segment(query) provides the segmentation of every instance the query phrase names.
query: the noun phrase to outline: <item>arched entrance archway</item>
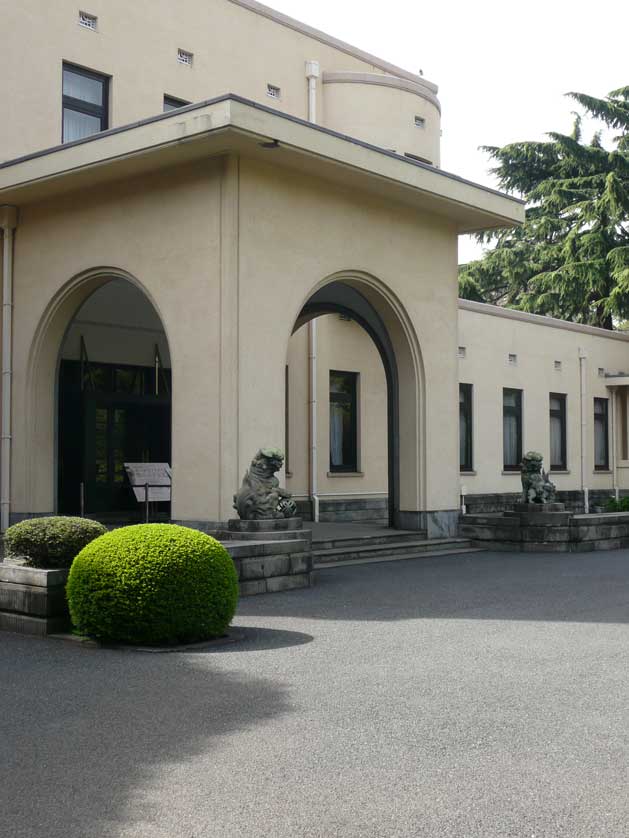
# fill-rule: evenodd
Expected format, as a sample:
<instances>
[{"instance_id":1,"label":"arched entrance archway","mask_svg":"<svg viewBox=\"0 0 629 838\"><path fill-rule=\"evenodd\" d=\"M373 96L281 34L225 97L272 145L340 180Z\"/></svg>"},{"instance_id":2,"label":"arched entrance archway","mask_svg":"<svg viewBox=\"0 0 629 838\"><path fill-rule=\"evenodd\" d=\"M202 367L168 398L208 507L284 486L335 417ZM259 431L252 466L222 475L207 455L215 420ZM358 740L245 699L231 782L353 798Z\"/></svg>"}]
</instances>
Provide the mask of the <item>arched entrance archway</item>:
<instances>
[{"instance_id":1,"label":"arched entrance archway","mask_svg":"<svg viewBox=\"0 0 629 838\"><path fill-rule=\"evenodd\" d=\"M91 294L79 308L69 325L59 353L58 386L58 511L63 514L83 513L110 520L135 520L142 511L129 483L125 463L171 464L171 368L168 342L158 314L139 287L125 279L112 279ZM168 503L162 502L152 513L169 518Z\"/></svg>"},{"instance_id":2,"label":"arched entrance archway","mask_svg":"<svg viewBox=\"0 0 629 838\"><path fill-rule=\"evenodd\" d=\"M101 268L79 275L66 284L48 304L39 323L31 348L26 386L26 438L31 441L23 459L23 481L28 507L70 514L79 512L83 493L85 513L116 520L121 511L138 515L138 505L125 479L123 463L154 460L170 462L171 436L171 369L169 344L162 318L149 294L134 277L116 268Z\"/></svg>"},{"instance_id":3,"label":"arched entrance archway","mask_svg":"<svg viewBox=\"0 0 629 838\"><path fill-rule=\"evenodd\" d=\"M388 482L389 525L393 527L420 529L426 525L423 518L425 482L423 450L423 372L419 344L413 328L401 305L390 291L375 278L351 272L336 275L321 283L304 303L295 322L293 333L309 321L326 314L339 314L355 321L367 332L378 350L385 372L387 396Z\"/></svg>"}]
</instances>

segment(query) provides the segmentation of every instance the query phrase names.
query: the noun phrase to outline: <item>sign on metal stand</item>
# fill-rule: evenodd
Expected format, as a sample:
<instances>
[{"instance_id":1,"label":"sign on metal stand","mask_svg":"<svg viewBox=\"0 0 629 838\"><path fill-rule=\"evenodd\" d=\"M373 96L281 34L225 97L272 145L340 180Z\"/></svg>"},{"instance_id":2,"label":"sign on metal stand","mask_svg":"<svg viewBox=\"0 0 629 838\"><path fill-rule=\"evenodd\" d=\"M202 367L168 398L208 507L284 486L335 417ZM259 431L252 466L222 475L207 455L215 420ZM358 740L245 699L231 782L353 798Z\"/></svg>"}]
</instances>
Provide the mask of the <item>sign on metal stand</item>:
<instances>
[{"instance_id":1,"label":"sign on metal stand","mask_svg":"<svg viewBox=\"0 0 629 838\"><path fill-rule=\"evenodd\" d=\"M149 523L150 515L150 503L156 503L171 502L171 466L167 463L123 463L137 502L144 504L144 514L145 522Z\"/></svg>"}]
</instances>

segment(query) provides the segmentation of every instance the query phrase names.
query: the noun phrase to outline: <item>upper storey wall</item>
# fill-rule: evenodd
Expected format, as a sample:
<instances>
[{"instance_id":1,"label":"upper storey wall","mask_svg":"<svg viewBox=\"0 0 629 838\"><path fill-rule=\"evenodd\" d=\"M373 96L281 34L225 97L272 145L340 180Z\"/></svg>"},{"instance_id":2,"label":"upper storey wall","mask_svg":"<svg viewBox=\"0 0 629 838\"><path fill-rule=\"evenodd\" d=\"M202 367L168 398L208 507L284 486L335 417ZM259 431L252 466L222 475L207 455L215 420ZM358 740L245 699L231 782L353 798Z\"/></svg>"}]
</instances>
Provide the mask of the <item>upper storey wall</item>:
<instances>
[{"instance_id":1,"label":"upper storey wall","mask_svg":"<svg viewBox=\"0 0 629 838\"><path fill-rule=\"evenodd\" d=\"M97 32L78 26L78 5L72 0L43 3L39 0L25 0L7 5L0 30L0 53L3 57L0 79L0 162L59 144L62 138L62 65L65 61L110 77L109 127L118 127L162 112L164 95L194 103L227 93L235 93L300 118L308 119L308 88L304 62L319 61L322 75L317 81L318 122L324 126L388 149L413 154L438 165L440 118L435 86L419 77L393 67L248 0L133 0L86 0L81 10L97 17ZM177 52L180 48L194 54L192 67L177 63ZM281 89L280 98L272 98L266 93L269 84ZM415 116L426 121L416 128ZM385 86L372 83L380 78Z\"/></svg>"}]
</instances>

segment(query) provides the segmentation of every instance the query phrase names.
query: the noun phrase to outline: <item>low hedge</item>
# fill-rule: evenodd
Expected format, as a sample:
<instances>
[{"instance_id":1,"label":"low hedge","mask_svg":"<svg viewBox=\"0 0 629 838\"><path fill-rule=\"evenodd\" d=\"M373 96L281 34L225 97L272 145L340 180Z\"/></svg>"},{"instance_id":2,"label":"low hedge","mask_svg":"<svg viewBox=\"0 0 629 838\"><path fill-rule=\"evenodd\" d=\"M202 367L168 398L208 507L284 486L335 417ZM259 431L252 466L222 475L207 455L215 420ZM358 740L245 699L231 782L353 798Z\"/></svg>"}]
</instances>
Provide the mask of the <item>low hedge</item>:
<instances>
[{"instance_id":1,"label":"low hedge","mask_svg":"<svg viewBox=\"0 0 629 838\"><path fill-rule=\"evenodd\" d=\"M104 641L150 644L160 644L199 641L223 635L235 613L238 597L237 574L231 557L218 541L198 531L170 524L146 524L126 527L107 533L84 548L72 564L67 585L67 595L72 621L79 632Z\"/></svg>"},{"instance_id":2,"label":"low hedge","mask_svg":"<svg viewBox=\"0 0 629 838\"><path fill-rule=\"evenodd\" d=\"M70 567L76 555L86 546L95 539L107 532L107 528L98 522L83 518L58 516L29 519L16 524L7 529L5 535L5 545L8 555L15 557L26 557L31 566L49 569Z\"/></svg>"}]
</instances>

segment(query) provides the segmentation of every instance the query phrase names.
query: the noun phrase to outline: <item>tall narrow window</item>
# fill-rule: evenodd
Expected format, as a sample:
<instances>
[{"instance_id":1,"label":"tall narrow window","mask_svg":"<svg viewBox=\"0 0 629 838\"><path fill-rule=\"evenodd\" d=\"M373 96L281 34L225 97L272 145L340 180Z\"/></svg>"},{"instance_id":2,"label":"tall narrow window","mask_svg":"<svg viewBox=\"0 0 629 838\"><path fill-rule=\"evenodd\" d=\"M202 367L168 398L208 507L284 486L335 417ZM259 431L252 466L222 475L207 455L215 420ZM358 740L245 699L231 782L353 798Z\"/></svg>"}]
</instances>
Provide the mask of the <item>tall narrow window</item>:
<instances>
[{"instance_id":1,"label":"tall narrow window","mask_svg":"<svg viewBox=\"0 0 629 838\"><path fill-rule=\"evenodd\" d=\"M550 393L549 400L550 440L550 462L551 470L566 470L567 466L566 421L566 396L562 394Z\"/></svg>"},{"instance_id":2,"label":"tall narrow window","mask_svg":"<svg viewBox=\"0 0 629 838\"><path fill-rule=\"evenodd\" d=\"M504 388L503 393L503 466L505 471L515 471L520 469L522 458L522 390Z\"/></svg>"},{"instance_id":3,"label":"tall narrow window","mask_svg":"<svg viewBox=\"0 0 629 838\"><path fill-rule=\"evenodd\" d=\"M186 106L190 104L190 102L173 97L172 96L164 95L163 104L163 112L167 112Z\"/></svg>"},{"instance_id":4,"label":"tall narrow window","mask_svg":"<svg viewBox=\"0 0 629 838\"><path fill-rule=\"evenodd\" d=\"M62 140L65 143L85 138L108 128L108 78L102 75L67 64L63 64L63 117Z\"/></svg>"},{"instance_id":5,"label":"tall narrow window","mask_svg":"<svg viewBox=\"0 0 629 838\"><path fill-rule=\"evenodd\" d=\"M595 466L595 470L609 470L609 444L608 421L608 400L603 398L594 398L594 428Z\"/></svg>"},{"instance_id":6,"label":"tall narrow window","mask_svg":"<svg viewBox=\"0 0 629 838\"><path fill-rule=\"evenodd\" d=\"M460 471L471 471L473 467L472 426L472 384L459 384L459 403L460 409L459 413L460 425Z\"/></svg>"},{"instance_id":7,"label":"tall narrow window","mask_svg":"<svg viewBox=\"0 0 629 838\"><path fill-rule=\"evenodd\" d=\"M357 390L358 374L351 372L341 372L330 370L330 472L356 472L358 468L358 448L357 444L358 430L357 403Z\"/></svg>"}]
</instances>

